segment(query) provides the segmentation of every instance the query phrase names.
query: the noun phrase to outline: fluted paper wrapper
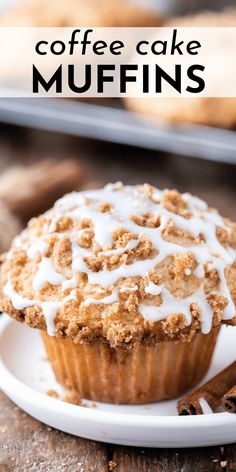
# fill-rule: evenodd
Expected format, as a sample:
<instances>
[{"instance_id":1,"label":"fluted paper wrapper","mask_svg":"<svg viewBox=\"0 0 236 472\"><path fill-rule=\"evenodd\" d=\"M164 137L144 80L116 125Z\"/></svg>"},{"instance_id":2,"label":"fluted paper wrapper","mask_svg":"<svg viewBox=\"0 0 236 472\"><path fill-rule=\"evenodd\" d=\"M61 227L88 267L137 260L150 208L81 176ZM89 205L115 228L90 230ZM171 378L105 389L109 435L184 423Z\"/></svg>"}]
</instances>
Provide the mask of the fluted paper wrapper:
<instances>
[{"instance_id":1,"label":"fluted paper wrapper","mask_svg":"<svg viewBox=\"0 0 236 472\"><path fill-rule=\"evenodd\" d=\"M75 344L70 338L60 339L48 336L46 332L42 332L42 336L49 360L57 380L67 388L76 390L82 398L111 403L135 404L153 402L177 397L190 389L202 379L208 369L214 349L217 336L219 329L214 329L208 335L198 334L190 343L184 342L162 342L155 346L138 346L129 351L111 348L109 344L102 343Z\"/></svg>"}]
</instances>

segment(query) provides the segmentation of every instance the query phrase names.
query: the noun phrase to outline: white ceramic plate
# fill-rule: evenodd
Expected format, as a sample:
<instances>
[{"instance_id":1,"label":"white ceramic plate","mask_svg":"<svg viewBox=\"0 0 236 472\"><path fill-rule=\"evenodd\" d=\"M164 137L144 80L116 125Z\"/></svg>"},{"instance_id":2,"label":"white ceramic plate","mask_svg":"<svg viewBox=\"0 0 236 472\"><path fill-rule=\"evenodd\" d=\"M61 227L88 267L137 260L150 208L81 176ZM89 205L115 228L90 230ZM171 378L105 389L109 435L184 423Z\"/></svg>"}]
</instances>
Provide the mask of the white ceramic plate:
<instances>
[{"instance_id":1,"label":"white ceramic plate","mask_svg":"<svg viewBox=\"0 0 236 472\"><path fill-rule=\"evenodd\" d=\"M178 417L176 411L176 401L168 401L149 405L131 406L120 406L108 404L97 403L95 409L89 401L84 402L86 406L76 406L48 396L46 392L50 389L54 389L60 393L60 387L55 381L49 364L46 359L42 343L38 331L29 328L14 321L3 315L0 320L0 387L14 402L29 414L46 424L72 434L90 439L117 444L147 447L189 447L204 446L236 442L236 415L228 413L220 413L188 417ZM211 368L207 376L208 378L215 374L236 358L235 338L236 334L235 328L223 328L219 340Z\"/></svg>"}]
</instances>

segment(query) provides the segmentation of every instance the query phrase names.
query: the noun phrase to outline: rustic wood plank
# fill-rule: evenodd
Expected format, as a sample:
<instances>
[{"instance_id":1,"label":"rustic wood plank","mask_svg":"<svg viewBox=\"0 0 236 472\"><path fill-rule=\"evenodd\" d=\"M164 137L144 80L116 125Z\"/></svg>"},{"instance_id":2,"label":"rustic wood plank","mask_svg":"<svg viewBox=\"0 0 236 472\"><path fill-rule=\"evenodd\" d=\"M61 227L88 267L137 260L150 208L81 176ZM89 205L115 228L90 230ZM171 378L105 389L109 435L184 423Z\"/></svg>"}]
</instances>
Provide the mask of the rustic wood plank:
<instances>
[{"instance_id":1,"label":"rustic wood plank","mask_svg":"<svg viewBox=\"0 0 236 472\"><path fill-rule=\"evenodd\" d=\"M107 445L75 437L53 429L43 424L32 418L22 411L16 406L0 391L0 468L1 472L87 472L107 472L108 468L108 464Z\"/></svg>"},{"instance_id":2,"label":"rustic wood plank","mask_svg":"<svg viewBox=\"0 0 236 472\"><path fill-rule=\"evenodd\" d=\"M112 459L116 465L115 472L203 472L221 472L236 471L236 444L232 445L189 449L149 449L131 448L118 446L113 449Z\"/></svg>"},{"instance_id":3,"label":"rustic wood plank","mask_svg":"<svg viewBox=\"0 0 236 472\"><path fill-rule=\"evenodd\" d=\"M225 472L232 472L236 471L236 444L229 444L231 445L227 445L221 448L221 455L222 459L221 462L221 467L224 465L225 467ZM226 462L227 463L223 464L222 463L222 462Z\"/></svg>"}]
</instances>

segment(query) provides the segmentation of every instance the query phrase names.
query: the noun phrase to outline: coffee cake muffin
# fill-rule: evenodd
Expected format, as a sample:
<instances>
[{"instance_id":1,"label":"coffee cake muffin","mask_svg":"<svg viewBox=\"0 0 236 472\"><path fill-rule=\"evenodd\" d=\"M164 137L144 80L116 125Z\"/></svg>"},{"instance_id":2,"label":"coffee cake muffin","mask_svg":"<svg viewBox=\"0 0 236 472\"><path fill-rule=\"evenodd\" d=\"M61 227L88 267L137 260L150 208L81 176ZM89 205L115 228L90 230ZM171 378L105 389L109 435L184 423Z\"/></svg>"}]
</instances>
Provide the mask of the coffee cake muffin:
<instances>
[{"instance_id":1,"label":"coffee cake muffin","mask_svg":"<svg viewBox=\"0 0 236 472\"><path fill-rule=\"evenodd\" d=\"M189 97L173 97L163 98L144 97L138 98L126 97L123 99L126 107L132 111L142 114L155 122L167 122L174 123L183 122L207 126L219 127L233 130L236 126L236 98L217 98L197 96L193 97ZM196 27L236 27L236 9L227 9L222 12L205 11L194 15L189 15L181 17L174 17L166 21L163 26L172 28L185 27L195 28ZM231 64L225 69L220 67L217 74L221 76L222 83L224 81L224 77L231 74ZM223 44L219 45L225 53L227 47L227 55L233 57L234 55L234 45L227 44ZM209 57L208 64L208 68L211 68L211 61Z\"/></svg>"},{"instance_id":2,"label":"coffee cake muffin","mask_svg":"<svg viewBox=\"0 0 236 472\"><path fill-rule=\"evenodd\" d=\"M10 8L0 16L0 26L24 26L67 27L71 26L82 27L107 27L148 26L160 26L161 18L157 11L154 12L140 5L135 5L134 3L123 0L90 0L57 0L56 2L45 0L23 0Z\"/></svg>"},{"instance_id":3,"label":"coffee cake muffin","mask_svg":"<svg viewBox=\"0 0 236 472\"><path fill-rule=\"evenodd\" d=\"M220 216L216 210L209 208L205 202L188 194L181 194L174 190L161 191L149 185L127 186L117 183L108 185L103 189L90 190L69 194L57 201L52 209L30 222L27 228L13 242L11 249L2 259L0 278L0 308L18 321L25 321L29 326L40 329L49 359L57 379L68 388L75 389L83 398L118 403L145 403L176 397L195 385L207 371L221 323L235 324L236 281L236 225Z\"/></svg>"}]
</instances>

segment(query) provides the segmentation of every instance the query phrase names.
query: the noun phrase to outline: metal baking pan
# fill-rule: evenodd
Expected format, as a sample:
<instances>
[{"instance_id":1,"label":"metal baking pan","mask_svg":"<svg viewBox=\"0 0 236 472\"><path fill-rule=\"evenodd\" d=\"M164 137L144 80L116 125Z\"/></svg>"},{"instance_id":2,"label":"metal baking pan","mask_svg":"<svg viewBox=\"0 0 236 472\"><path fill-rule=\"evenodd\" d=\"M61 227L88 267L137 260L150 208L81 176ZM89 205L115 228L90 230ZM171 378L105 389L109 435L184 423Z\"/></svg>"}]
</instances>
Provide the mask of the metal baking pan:
<instances>
[{"instance_id":1,"label":"metal baking pan","mask_svg":"<svg viewBox=\"0 0 236 472\"><path fill-rule=\"evenodd\" d=\"M193 156L199 158L229 163L236 164L236 132L210 127L186 124L171 125L167 123L155 124L124 109L111 106L100 105L64 99L22 98L0 98L0 122L63 133L93 139L157 150L182 155ZM175 0L169 0L165 3L161 0L126 0L142 4L149 8L155 8L168 14L179 13L179 6L185 13L196 8L200 9L205 7L217 9L222 4L221 0L207 0L195 1L183 0L179 2ZM16 3L22 0L0 0L0 12L9 8ZM231 5L236 0L226 0L226 5Z\"/></svg>"},{"instance_id":2,"label":"metal baking pan","mask_svg":"<svg viewBox=\"0 0 236 472\"><path fill-rule=\"evenodd\" d=\"M229 163L236 164L236 132L222 129L196 125L184 124L173 125L165 123L153 124L142 117L120 108L64 99L42 98L0 98L0 121L11 124L88 138L156 150L164 151L170 153Z\"/></svg>"}]
</instances>

